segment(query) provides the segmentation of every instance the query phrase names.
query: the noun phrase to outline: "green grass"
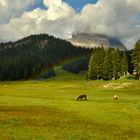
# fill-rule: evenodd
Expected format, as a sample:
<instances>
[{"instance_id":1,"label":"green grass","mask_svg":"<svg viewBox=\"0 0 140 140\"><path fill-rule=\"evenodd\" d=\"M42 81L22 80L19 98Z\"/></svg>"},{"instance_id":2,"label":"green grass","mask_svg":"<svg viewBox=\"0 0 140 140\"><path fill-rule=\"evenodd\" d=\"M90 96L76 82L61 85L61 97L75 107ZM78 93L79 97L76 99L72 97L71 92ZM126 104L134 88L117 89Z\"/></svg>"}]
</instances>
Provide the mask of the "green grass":
<instances>
[{"instance_id":1,"label":"green grass","mask_svg":"<svg viewBox=\"0 0 140 140\"><path fill-rule=\"evenodd\" d=\"M123 79L115 81L110 81L106 82L101 80L99 81L85 81L84 72L78 75L72 74L65 72L60 69L57 69L57 76L48 80L40 81L35 80L29 81L4 82L0 82L0 140L97 140L139 140L140 138L140 81L129 80ZM89 100L85 101L75 101L79 94L87 94ZM118 94L120 98L118 101L113 100L113 95Z\"/></svg>"}]
</instances>

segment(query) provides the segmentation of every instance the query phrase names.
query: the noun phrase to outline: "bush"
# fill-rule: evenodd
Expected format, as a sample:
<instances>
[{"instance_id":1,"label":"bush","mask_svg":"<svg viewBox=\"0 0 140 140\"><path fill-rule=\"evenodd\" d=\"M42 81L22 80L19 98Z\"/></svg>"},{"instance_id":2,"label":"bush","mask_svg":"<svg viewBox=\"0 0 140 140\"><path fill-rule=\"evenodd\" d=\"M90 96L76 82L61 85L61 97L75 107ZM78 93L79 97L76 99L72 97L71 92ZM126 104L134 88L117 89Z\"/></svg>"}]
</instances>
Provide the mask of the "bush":
<instances>
[{"instance_id":1,"label":"bush","mask_svg":"<svg viewBox=\"0 0 140 140\"><path fill-rule=\"evenodd\" d=\"M133 74L128 74L130 75L126 75L125 78L126 79L131 80L138 79L136 78L137 76Z\"/></svg>"}]
</instances>

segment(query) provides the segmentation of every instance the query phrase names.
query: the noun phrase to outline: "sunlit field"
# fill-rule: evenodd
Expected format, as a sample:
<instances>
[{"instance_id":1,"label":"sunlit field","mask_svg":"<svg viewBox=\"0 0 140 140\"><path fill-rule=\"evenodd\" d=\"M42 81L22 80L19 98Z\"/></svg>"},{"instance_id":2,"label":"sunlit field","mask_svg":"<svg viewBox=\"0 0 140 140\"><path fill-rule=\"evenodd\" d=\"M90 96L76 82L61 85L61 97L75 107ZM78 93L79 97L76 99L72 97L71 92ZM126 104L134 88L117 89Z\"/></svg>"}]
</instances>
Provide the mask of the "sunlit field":
<instances>
[{"instance_id":1,"label":"sunlit field","mask_svg":"<svg viewBox=\"0 0 140 140\"><path fill-rule=\"evenodd\" d=\"M97 140L130 140L128 139L139 140L140 138L140 82L138 81L122 79L121 80L104 82L106 81L85 81L85 72L77 75L68 73L58 69L56 74L57 76L48 80L33 80L27 81L5 82L0 82L0 140ZM87 94L87 101L78 101L75 99L81 94ZM117 95L119 96L119 100L114 100L112 96Z\"/></svg>"}]
</instances>

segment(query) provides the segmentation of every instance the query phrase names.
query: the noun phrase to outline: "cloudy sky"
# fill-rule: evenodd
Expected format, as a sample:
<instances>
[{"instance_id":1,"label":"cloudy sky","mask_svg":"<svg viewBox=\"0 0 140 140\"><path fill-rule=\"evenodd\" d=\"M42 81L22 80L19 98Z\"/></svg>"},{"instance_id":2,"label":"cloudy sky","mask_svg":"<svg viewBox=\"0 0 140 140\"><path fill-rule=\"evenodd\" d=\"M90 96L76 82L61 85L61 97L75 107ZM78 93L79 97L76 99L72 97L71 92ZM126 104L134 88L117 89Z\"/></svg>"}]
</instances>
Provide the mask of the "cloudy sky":
<instances>
[{"instance_id":1,"label":"cloudy sky","mask_svg":"<svg viewBox=\"0 0 140 140\"><path fill-rule=\"evenodd\" d=\"M29 35L32 34L45 33L53 35L57 37L64 38L69 38L73 34L81 32L94 33L98 33L119 38L126 44L128 48L132 48L136 40L140 38L140 0L98 0L98 2L95 0L63 0L65 1L59 0L0 0L0 41L10 41L16 40Z\"/></svg>"}]
</instances>

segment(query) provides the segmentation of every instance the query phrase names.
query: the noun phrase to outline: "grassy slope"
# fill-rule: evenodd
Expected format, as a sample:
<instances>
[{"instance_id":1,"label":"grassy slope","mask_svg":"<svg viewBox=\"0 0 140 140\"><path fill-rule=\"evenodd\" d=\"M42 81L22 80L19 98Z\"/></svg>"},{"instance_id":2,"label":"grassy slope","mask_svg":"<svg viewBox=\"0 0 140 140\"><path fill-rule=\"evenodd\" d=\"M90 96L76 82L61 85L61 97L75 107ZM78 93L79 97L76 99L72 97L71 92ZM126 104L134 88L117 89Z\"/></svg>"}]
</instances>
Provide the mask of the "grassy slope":
<instances>
[{"instance_id":1,"label":"grassy slope","mask_svg":"<svg viewBox=\"0 0 140 140\"><path fill-rule=\"evenodd\" d=\"M88 82L84 80L84 75L82 74L77 75L68 73L58 69L57 72L57 77L49 80L43 81L31 81L9 82L0 82L0 140L33 140L31 139L39 140L51 140L55 139L62 140L77 140L110 139L114 140L129 139L140 139L139 129L140 130L140 81L128 81L123 80L107 82L103 81L98 81ZM88 98L88 101L81 101L77 102L76 99L79 94L87 94ZM113 95L116 94L120 96L120 100L116 101L113 100Z\"/></svg>"}]
</instances>

